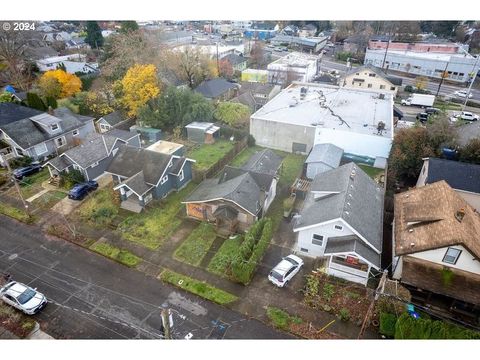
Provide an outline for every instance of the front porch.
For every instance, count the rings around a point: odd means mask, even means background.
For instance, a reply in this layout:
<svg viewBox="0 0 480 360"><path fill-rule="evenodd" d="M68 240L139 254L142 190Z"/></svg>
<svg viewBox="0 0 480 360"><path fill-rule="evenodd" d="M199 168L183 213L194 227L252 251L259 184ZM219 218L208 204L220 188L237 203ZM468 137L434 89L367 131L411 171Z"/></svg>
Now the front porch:
<svg viewBox="0 0 480 360"><path fill-rule="evenodd" d="M123 209L137 213L140 213L143 209L138 200L135 196L131 197L126 198L126 200L121 201L120 207Z"/></svg>
<svg viewBox="0 0 480 360"><path fill-rule="evenodd" d="M370 270L370 266L359 259L355 257L351 256L330 256L327 261L326 268L326 273L329 275L344 279L348 281L355 282L366 286L368 281Z"/></svg>

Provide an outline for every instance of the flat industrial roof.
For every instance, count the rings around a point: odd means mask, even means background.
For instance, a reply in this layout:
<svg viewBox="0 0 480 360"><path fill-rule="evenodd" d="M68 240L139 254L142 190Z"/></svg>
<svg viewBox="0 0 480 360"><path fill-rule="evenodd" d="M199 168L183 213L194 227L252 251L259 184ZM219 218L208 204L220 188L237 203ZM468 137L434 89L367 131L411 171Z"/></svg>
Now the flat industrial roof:
<svg viewBox="0 0 480 360"><path fill-rule="evenodd" d="M460 53L447 53L425 52L405 51L397 50L388 50L388 54L400 55L417 58L422 59L426 59L444 61L449 61L453 58L476 59L472 55L468 54ZM384 49L368 49L367 52L377 52L382 54L386 53Z"/></svg>
<svg viewBox="0 0 480 360"><path fill-rule="evenodd" d="M302 83L294 82L251 116L255 118L282 123L313 127L328 128L390 138L393 136L393 94L364 89L354 89L322 84ZM377 129L379 121L385 122L385 130L379 135ZM302 100L301 93L301 88L306 88L306 93ZM383 99L379 98L383 95Z"/></svg>
<svg viewBox="0 0 480 360"><path fill-rule="evenodd" d="M280 58L269 64L269 65L287 65L301 67L306 67L310 65L319 59L319 56L311 55L303 53L297 52L291 52L285 56Z"/></svg>
<svg viewBox="0 0 480 360"><path fill-rule="evenodd" d="M172 154L178 150L179 149L183 147L183 145L181 144L171 142L167 141L159 140L146 148L146 150L149 150L165 154Z"/></svg>

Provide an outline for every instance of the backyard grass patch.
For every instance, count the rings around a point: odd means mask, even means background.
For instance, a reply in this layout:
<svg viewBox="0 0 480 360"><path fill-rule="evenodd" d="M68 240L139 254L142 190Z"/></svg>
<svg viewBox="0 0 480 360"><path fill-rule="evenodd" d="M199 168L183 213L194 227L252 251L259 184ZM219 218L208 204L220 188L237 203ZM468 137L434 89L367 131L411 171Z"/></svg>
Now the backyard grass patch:
<svg viewBox="0 0 480 360"><path fill-rule="evenodd" d="M279 184L282 186L288 186L292 185L296 178L300 176L306 156L302 155L286 153L284 152L276 151L279 155L283 157L282 168L281 168Z"/></svg>
<svg viewBox="0 0 480 360"><path fill-rule="evenodd" d="M24 211L8 204L2 202L1 204L0 202L0 214L2 214L10 217L22 222L27 223L32 223L35 221L35 217L31 215L30 216Z"/></svg>
<svg viewBox="0 0 480 360"><path fill-rule="evenodd" d="M202 223L195 229L194 229L180 247L178 247L174 254L174 258L178 260L194 266L198 266L216 238L216 234L214 226L206 223Z"/></svg>
<svg viewBox="0 0 480 360"><path fill-rule="evenodd" d="M169 194L167 198L159 202L155 202L155 206L148 207L141 213L130 216L119 225L119 229L122 234L122 238L136 243L153 250L159 247L163 242L167 238L174 232L181 222L181 218L177 215L183 206L180 202L194 189L195 184L191 182L185 188L180 191Z"/></svg>
<svg viewBox="0 0 480 360"><path fill-rule="evenodd" d="M99 189L90 194L82 205L79 207L78 212L81 218L88 221L91 225L102 226L110 225L118 214L119 206L119 202L115 196L114 190L108 184L105 188Z"/></svg>
<svg viewBox="0 0 480 360"><path fill-rule="evenodd" d="M220 248L215 255L211 260L207 268L207 270L218 275L223 276L227 276L227 271L229 267L235 256L237 256L238 252L243 240L243 236L238 235L233 238L226 239Z"/></svg>
<svg viewBox="0 0 480 360"><path fill-rule="evenodd" d="M203 170L207 169L221 159L234 147L234 143L230 141L224 140L218 140L213 144L203 144L195 147L188 151L187 150L187 157L197 160L193 167L199 170Z"/></svg>
<svg viewBox="0 0 480 360"><path fill-rule="evenodd" d="M244 165L250 158L250 157L258 151L263 150L263 148L259 146L254 146L252 147L248 147L243 150L231 161L230 165L236 167L240 167Z"/></svg>
<svg viewBox="0 0 480 360"><path fill-rule="evenodd" d="M130 267L136 266L141 260L141 259L130 252L105 243L100 243L98 244L93 244L90 249Z"/></svg>
<svg viewBox="0 0 480 360"><path fill-rule="evenodd" d="M300 324L303 322L301 318L294 316L289 315L288 313L278 308L274 307L268 307L266 311L267 316L274 326L283 330L289 330L292 324Z"/></svg>
<svg viewBox="0 0 480 360"><path fill-rule="evenodd" d="M385 170L383 169L374 168L374 167L368 165L362 164L358 164L359 167L373 179L375 179L378 175L383 174L384 174Z"/></svg>
<svg viewBox="0 0 480 360"><path fill-rule="evenodd" d="M169 270L164 270L158 277L163 281L202 297L206 299L217 303L223 305L230 303L238 299L237 297L229 293L224 291L204 282L199 281L195 279L173 272Z"/></svg>

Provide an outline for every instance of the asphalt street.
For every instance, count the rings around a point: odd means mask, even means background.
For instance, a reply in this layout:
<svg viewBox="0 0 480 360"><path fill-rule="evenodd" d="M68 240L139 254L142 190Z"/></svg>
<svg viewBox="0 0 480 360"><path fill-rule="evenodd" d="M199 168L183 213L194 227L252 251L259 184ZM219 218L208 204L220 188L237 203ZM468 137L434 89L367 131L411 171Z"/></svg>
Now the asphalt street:
<svg viewBox="0 0 480 360"><path fill-rule="evenodd" d="M46 295L50 302L35 318L42 325L42 329L56 338L79 339L130 339L134 338L161 339L161 312L165 307L172 310L174 323L173 330L174 338L183 339L189 333L193 335L193 339L283 339L292 338L288 334L277 331L261 322L174 288L142 273L119 264L61 239L44 236L38 227L25 225L0 215L0 272L11 274L13 279L30 285Z"/></svg>

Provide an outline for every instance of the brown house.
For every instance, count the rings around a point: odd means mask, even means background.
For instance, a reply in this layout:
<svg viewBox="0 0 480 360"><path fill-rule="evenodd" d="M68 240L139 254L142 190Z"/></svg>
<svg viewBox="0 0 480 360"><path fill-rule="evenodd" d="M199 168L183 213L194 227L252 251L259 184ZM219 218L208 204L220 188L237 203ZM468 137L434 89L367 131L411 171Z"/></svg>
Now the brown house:
<svg viewBox="0 0 480 360"><path fill-rule="evenodd" d="M428 305L433 309L446 310L462 317L480 318L480 215L456 192L444 181L440 181L399 194L395 195L395 209L393 255L393 277L400 280L411 290L413 298L418 302Z"/></svg>

